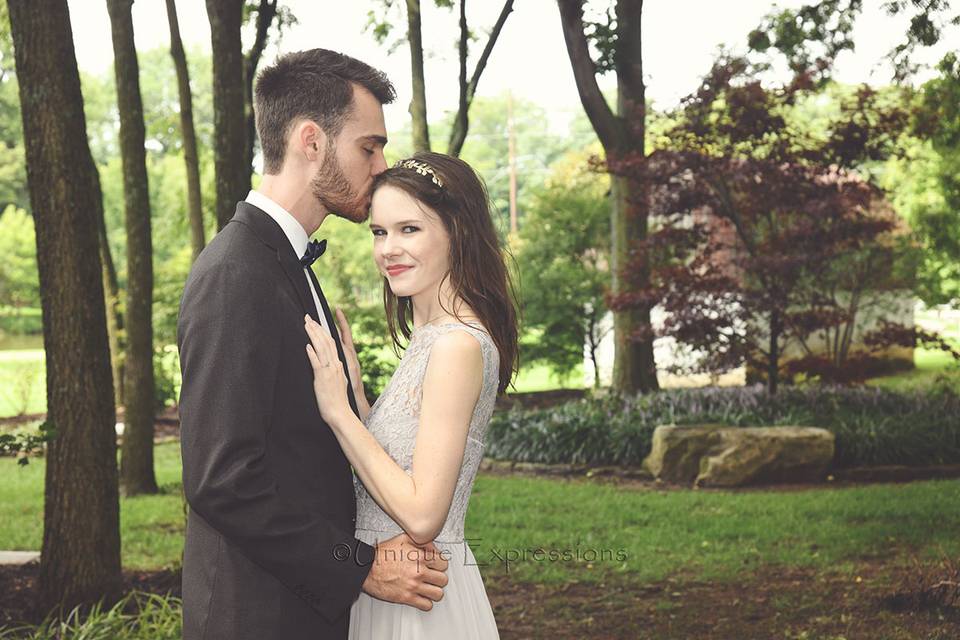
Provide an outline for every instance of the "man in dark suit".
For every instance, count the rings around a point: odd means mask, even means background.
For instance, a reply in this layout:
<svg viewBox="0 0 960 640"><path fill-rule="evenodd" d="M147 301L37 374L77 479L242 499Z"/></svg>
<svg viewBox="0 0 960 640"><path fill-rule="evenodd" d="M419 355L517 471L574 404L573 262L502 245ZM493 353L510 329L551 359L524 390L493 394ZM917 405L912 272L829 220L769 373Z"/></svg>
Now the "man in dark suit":
<svg viewBox="0 0 960 640"><path fill-rule="evenodd" d="M311 640L347 637L350 606L361 589L379 598L428 610L442 595L447 563L430 549L420 549L404 534L371 548L354 538L355 508L351 469L334 435L320 417L314 393L303 320L307 313L337 340L341 364L347 369L336 326L310 264L323 252L323 244L306 242L330 213L358 222L366 220L373 178L386 168L382 152L387 140L381 106L394 100L394 89L383 74L354 59L329 51L318 49L285 55L257 77L256 120L264 158L264 179L197 259L185 287L177 330L183 380L180 402L183 484L189 510L183 565L183 632L185 640ZM353 379L348 390L352 407L363 383Z"/></svg>

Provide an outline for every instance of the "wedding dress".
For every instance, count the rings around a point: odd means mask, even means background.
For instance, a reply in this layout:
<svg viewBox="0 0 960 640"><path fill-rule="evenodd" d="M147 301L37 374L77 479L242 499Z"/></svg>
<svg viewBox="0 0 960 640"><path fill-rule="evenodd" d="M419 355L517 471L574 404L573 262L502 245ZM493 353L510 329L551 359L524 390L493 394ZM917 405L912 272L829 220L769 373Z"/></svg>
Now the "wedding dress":
<svg viewBox="0 0 960 640"><path fill-rule="evenodd" d="M385 450L408 474L412 474L412 461L419 420L423 382L432 346L441 335L456 330L466 331L477 339L481 346L484 370L482 387L470 424L461 468L446 521L433 543L449 562L443 598L428 611L376 599L362 592L351 608L349 639L354 640L417 640L438 639L488 640L499 638L494 617L473 552L464 538L464 520L475 477L483 454L484 438L496 399L499 376L499 354L493 340L484 330L460 323L424 325L413 330L409 344L394 374L364 421L367 428ZM401 533L402 529L380 507L368 493L359 479L355 478L357 512L356 537L371 546Z"/></svg>

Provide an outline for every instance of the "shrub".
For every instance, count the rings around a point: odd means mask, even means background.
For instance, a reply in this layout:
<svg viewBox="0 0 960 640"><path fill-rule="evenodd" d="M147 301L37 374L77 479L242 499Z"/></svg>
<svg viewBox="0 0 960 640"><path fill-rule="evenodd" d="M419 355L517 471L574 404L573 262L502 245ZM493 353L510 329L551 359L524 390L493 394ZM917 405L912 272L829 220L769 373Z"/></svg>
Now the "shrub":
<svg viewBox="0 0 960 640"><path fill-rule="evenodd" d="M639 466L650 450L654 428L666 424L717 423L732 426L815 426L830 430L836 437L835 467L896 464L913 465L960 463L960 397L948 391L901 393L875 388L819 387L790 387L771 397L761 386L731 388L672 389L645 396L610 396L577 401L535 411L513 410L495 415L488 431L487 454L494 458L528 462Z"/></svg>
<svg viewBox="0 0 960 640"><path fill-rule="evenodd" d="M0 629L0 640L179 640L181 636L181 601L177 598L135 592L128 595L107 610L98 604L86 613L79 608L73 610L61 619L51 615L38 626L22 626L14 628Z"/></svg>

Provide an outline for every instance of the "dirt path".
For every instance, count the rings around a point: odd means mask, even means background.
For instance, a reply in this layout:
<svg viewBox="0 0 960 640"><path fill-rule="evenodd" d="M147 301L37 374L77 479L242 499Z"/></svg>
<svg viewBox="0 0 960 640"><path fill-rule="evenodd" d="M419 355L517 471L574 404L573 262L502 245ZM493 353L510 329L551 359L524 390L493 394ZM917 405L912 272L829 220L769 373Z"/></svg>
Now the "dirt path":
<svg viewBox="0 0 960 640"><path fill-rule="evenodd" d="M488 590L503 640L551 639L635 640L769 640L773 639L808 640L954 640L960 637L960 604L938 610L893 610L895 603L889 600L911 577L911 567L865 558L853 574L819 572L805 568L760 568L732 582L707 581L681 576L657 582L640 584L623 578L596 585L580 583L544 585L516 582L508 576L490 576ZM37 565L0 568L0 626L25 617L36 583ZM179 592L178 575L168 572L126 574L127 588L157 592Z"/></svg>

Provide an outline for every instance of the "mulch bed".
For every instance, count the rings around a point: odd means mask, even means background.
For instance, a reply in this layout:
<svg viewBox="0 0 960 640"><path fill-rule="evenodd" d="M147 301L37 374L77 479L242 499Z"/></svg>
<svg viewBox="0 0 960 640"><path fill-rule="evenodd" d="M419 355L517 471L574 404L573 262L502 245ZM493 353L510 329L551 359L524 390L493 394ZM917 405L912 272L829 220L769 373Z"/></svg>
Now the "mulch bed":
<svg viewBox="0 0 960 640"><path fill-rule="evenodd" d="M27 622L36 624L45 616L35 610L35 601L39 568L39 563L33 562L23 565L0 565L0 630L5 626ZM167 594L180 597L180 571L162 570L160 571L126 571L123 576L123 592L138 591L159 594Z"/></svg>
<svg viewBox="0 0 960 640"><path fill-rule="evenodd" d="M849 640L874 640L878 638L954 639L960 636L960 609L954 606L930 607L904 606L913 576L911 568L866 555L852 574L821 571L806 567L745 566L743 577L732 581L707 581L680 573L668 579L643 583L623 576L596 583L578 582L550 585L521 582L506 574L489 571L486 577L487 588L503 640L550 639L699 639L842 638ZM30 614L39 567L30 565L0 568L0 628L14 621L37 617ZM125 573L125 588L179 596L179 573L169 571Z"/></svg>

